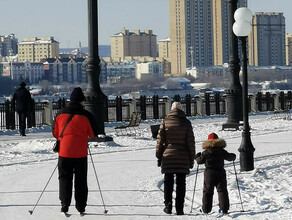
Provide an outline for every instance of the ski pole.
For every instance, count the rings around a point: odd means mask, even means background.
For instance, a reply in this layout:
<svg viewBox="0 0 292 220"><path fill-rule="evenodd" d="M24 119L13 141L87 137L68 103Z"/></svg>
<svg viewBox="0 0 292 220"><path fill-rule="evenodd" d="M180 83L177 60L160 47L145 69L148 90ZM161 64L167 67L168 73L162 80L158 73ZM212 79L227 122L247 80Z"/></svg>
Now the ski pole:
<svg viewBox="0 0 292 220"><path fill-rule="evenodd" d="M94 171L98 186L99 190L103 205L104 209L104 214L107 214L108 210L107 211L105 205L101 190L97 174L93 160L91 152L89 147L88 145L88 149L91 159Z"/></svg>
<svg viewBox="0 0 292 220"><path fill-rule="evenodd" d="M237 174L234 161L233 162L234 168L236 179L238 189L240 201L241 202L242 212L244 212L242 200L240 190L239 184L237 176Z"/></svg>
<svg viewBox="0 0 292 220"><path fill-rule="evenodd" d="M58 164L57 164L52 173L43 190L36 203L32 210L29 210L30 215L32 215L35 209L43 194L51 179L56 170L56 169L58 166Z"/></svg>
<svg viewBox="0 0 292 220"><path fill-rule="evenodd" d="M199 168L199 164L197 164L196 174L195 178L195 182L194 187L192 199L191 209L190 213L192 213L194 199L196 186L198 173Z"/></svg>

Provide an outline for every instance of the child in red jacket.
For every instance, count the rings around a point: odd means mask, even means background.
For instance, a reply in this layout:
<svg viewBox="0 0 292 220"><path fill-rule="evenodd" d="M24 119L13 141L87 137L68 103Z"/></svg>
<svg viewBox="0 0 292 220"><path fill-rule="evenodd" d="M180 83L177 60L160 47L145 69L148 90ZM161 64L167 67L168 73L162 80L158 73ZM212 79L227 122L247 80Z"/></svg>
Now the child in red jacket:
<svg viewBox="0 0 292 220"><path fill-rule="evenodd" d="M202 153L198 153L196 156L196 160L198 164L205 164L206 168L204 172L204 183L202 205L202 209L205 214L211 212L212 208L214 189L215 186L218 192L219 206L224 214L227 214L230 206L227 188L226 172L224 168L224 160L232 161L235 160L236 156L234 153L229 153L225 150L226 144L225 140L218 138L217 134L212 133L208 136L208 140L203 143L202 148L205 149Z"/></svg>

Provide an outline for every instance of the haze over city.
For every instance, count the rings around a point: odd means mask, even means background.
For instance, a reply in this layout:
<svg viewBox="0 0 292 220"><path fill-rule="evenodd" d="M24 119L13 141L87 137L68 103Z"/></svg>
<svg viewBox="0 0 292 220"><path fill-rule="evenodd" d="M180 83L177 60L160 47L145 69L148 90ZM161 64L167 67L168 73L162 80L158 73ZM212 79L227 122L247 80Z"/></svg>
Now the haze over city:
<svg viewBox="0 0 292 220"><path fill-rule="evenodd" d="M0 20L2 21L0 25L0 34L5 35L12 33L18 38L20 42L27 37L31 37L54 36L55 39L60 42L60 48L79 47L79 40L83 46L87 47L88 37L87 14L87 1L73 0L52 0L49 2L42 0L29 0L25 1L19 0L1 0L1 8L3 9L0 14ZM125 28L131 30L142 30L151 29L157 36L157 40L163 39L169 37L169 0L149 0L145 1L137 0L99 0L99 45L110 45L110 36ZM292 33L292 14L289 12L292 7L292 1L288 0L280 0L276 1L270 0L248 0L248 6L253 12L283 12L286 19L286 33Z"/></svg>

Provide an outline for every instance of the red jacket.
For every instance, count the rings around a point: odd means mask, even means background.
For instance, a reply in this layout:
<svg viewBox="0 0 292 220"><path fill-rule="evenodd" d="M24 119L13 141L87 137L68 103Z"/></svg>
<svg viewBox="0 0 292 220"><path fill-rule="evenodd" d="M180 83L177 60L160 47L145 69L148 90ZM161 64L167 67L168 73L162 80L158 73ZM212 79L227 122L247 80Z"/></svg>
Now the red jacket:
<svg viewBox="0 0 292 220"><path fill-rule="evenodd" d="M64 131L63 136L60 140L60 145L59 156L67 158L81 158L87 156L88 137L94 137L94 133L92 127L92 117L90 117L89 112L83 109L77 108L67 108L63 109L58 113L52 126L53 135L57 138L59 137L67 121L72 113L74 116L69 123Z"/></svg>

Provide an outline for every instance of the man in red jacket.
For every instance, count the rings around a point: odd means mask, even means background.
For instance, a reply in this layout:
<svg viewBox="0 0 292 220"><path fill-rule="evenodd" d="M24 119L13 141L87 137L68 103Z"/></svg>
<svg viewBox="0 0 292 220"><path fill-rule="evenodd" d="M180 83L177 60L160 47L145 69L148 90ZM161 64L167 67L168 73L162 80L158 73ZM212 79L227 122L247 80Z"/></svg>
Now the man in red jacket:
<svg viewBox="0 0 292 220"><path fill-rule="evenodd" d="M75 193L76 209L81 213L85 212L85 208L87 204L88 191L87 180L87 161L88 137L93 137L97 134L95 121L93 115L82 107L85 97L80 87L76 87L71 93L69 107L63 108L58 112L52 125L52 129L54 137L59 138L60 135L68 120L73 113L73 117L66 127L60 140L59 158L58 162L59 178L59 198L61 202L61 212L67 213L71 203L73 174L75 175L74 185L75 187Z"/></svg>

